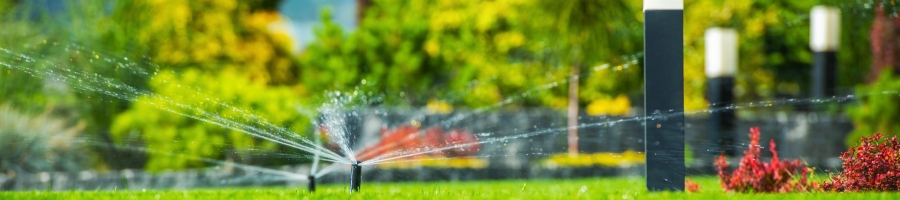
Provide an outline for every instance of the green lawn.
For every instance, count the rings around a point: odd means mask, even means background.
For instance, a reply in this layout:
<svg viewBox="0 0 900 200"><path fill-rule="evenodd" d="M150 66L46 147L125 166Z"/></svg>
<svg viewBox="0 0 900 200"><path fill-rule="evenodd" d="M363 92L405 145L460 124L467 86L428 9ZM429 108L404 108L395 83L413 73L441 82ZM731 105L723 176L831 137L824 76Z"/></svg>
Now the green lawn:
<svg viewBox="0 0 900 200"><path fill-rule="evenodd" d="M455 199L610 199L755 199L900 199L900 193L807 193L785 194L730 194L722 192L715 177L701 177L693 179L701 184L702 190L697 193L674 193L666 192L650 193L643 188L643 179L619 178L565 180L520 180L422 183L418 182L404 183L363 183L360 193L349 195L345 185L321 185L316 193L309 193L304 188L254 188L220 189L166 190L127 191L80 191L58 192L31 191L25 192L0 192L0 199L342 199Z"/></svg>

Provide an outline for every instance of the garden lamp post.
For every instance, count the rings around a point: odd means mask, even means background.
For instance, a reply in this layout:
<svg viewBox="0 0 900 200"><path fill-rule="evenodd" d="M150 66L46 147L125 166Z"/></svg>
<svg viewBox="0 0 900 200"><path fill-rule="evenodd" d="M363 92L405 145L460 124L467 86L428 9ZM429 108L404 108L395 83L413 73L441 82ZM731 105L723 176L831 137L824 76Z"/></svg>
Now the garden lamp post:
<svg viewBox="0 0 900 200"><path fill-rule="evenodd" d="M738 35L736 31L732 29L720 28L711 28L706 30L705 35L705 73L707 77L707 99L711 105L712 112L709 114L708 129L709 138L716 146L709 152L715 155L719 155L723 154L731 156L735 156L734 145L734 136L733 132L736 126L736 117L733 109L721 109L725 106L734 103L734 98L733 89L735 84L734 81L738 63Z"/></svg>
<svg viewBox="0 0 900 200"><path fill-rule="evenodd" d="M836 67L837 61L836 52L839 46L840 36L839 38L840 28L840 14L837 8L825 6L816 6L811 10L810 43L811 50L814 51L812 77L813 82L812 97L817 98L827 97L835 95L836 77Z"/></svg>
<svg viewBox="0 0 900 200"><path fill-rule="evenodd" d="M649 191L664 191L669 190L684 191L684 101L683 48L683 0L644 0L644 45L645 56L644 81L645 103L645 135L644 139L646 162L646 183Z"/></svg>

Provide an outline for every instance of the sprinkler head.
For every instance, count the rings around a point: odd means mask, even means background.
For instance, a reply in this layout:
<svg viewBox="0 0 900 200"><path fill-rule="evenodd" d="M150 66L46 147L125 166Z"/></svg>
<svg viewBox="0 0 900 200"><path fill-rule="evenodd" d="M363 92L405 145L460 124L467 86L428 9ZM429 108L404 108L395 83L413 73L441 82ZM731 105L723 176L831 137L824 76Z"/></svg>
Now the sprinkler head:
<svg viewBox="0 0 900 200"><path fill-rule="evenodd" d="M309 175L307 176L308 180L308 189L310 192L314 192L315 190L315 176L313 175Z"/></svg>
<svg viewBox="0 0 900 200"><path fill-rule="evenodd" d="M361 161L356 161L351 165L350 180L350 193L359 192L359 190L361 182Z"/></svg>

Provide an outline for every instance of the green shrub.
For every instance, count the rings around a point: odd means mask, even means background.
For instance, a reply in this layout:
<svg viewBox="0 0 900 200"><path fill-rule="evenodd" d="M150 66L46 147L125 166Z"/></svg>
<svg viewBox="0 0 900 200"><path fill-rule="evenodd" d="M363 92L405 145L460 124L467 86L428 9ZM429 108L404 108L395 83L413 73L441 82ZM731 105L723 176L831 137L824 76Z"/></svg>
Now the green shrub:
<svg viewBox="0 0 900 200"><path fill-rule="evenodd" d="M208 164L189 157L200 157L224 160L226 158L248 162L252 155L243 153L233 154L226 154L224 150L244 150L248 149L273 150L278 147L274 144L240 131L274 133L278 133L272 128L283 127L295 133L304 133L311 120L297 112L299 102L294 90L288 87L276 87L244 78L238 70L227 69L217 73L206 73L199 70L189 69L177 74L169 70L164 70L150 80L149 84L155 94L138 97L128 110L116 116L110 129L114 140L119 144L128 144L135 141L145 144L147 149L153 152L162 152L187 155L186 157L173 157L168 155L150 154L146 166L147 170L181 169L189 167L201 167ZM248 130L245 126L260 129L256 131ZM286 135L279 135L278 137L293 139ZM272 123L270 127L263 123Z"/></svg>
<svg viewBox="0 0 900 200"><path fill-rule="evenodd" d="M884 71L877 81L867 86L861 86L856 89L856 94L859 99L859 104L849 109L848 112L852 119L855 127L852 133L846 137L846 142L847 146L854 146L862 137L871 135L874 133L879 132L885 135L885 137L900 135L900 103L900 96L897 95L900 90L900 78L895 77L890 71Z"/></svg>
<svg viewBox="0 0 900 200"><path fill-rule="evenodd" d="M55 118L46 113L31 115L20 112L5 104L0 106L0 173L10 170L19 172L24 171L30 172L45 171L75 171L85 169L91 165L90 160L87 156L87 150L82 148L84 143L76 142L77 137L85 127L85 123L80 122L73 125L66 120Z"/></svg>

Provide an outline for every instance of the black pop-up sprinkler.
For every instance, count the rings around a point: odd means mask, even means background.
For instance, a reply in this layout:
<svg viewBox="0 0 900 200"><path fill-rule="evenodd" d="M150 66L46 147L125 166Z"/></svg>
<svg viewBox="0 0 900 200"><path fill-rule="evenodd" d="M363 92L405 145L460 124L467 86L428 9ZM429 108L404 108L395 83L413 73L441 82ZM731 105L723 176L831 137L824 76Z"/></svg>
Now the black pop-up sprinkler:
<svg viewBox="0 0 900 200"><path fill-rule="evenodd" d="M310 192L314 192L315 190L315 176L313 175L308 175L308 189Z"/></svg>
<svg viewBox="0 0 900 200"><path fill-rule="evenodd" d="M350 193L359 192L359 190L361 182L361 161L356 161L351 165L350 180Z"/></svg>

